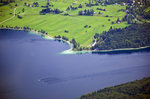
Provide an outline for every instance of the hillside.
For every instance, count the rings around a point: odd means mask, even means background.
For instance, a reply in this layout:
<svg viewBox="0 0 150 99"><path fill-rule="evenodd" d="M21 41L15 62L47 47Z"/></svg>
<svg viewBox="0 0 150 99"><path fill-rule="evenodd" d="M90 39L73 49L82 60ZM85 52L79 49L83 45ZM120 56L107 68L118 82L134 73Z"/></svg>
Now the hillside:
<svg viewBox="0 0 150 99"><path fill-rule="evenodd" d="M99 35L100 34L95 34L95 36L94 37L97 43L91 48L94 50L110 50L115 49L132 48L138 48L148 46L150 46L150 23L146 23L144 24L135 24L130 26L123 29L116 29L110 28L110 30L108 32L104 31L103 33Z"/></svg>
<svg viewBox="0 0 150 99"><path fill-rule="evenodd" d="M149 22L150 18L150 0L141 0L143 1L137 0L133 0L135 1L130 1L125 11L127 12L125 16L122 20L123 21L127 21L129 25L130 23L131 25L125 28L115 29L117 28L112 27L108 30L110 31L103 31L103 33L101 34L97 33L95 34L93 42L95 42L95 45L93 45L92 50L111 50L115 49L132 48L138 48L143 47L150 46L150 26ZM118 22L120 22L119 20L118 18Z"/></svg>
<svg viewBox="0 0 150 99"><path fill-rule="evenodd" d="M80 97L79 99L150 99L150 76L149 78L145 78L140 80L135 80L135 81L123 84L111 87L109 87L102 89L99 90L91 93L89 93Z"/></svg>
<svg viewBox="0 0 150 99"><path fill-rule="evenodd" d="M105 50L122 48L127 48L124 46L126 42L118 43L120 47L115 47L105 48L105 46L110 45L107 43L119 42L119 40L114 40L114 39L109 42L102 43L100 37L94 39L95 35L103 36L105 32L109 33L110 29L120 30L124 31L127 27L131 25L137 24L149 23L150 15L150 0L94 0L41 0L1 0L0 7L0 27L3 28L21 29L28 30L34 30L58 39L63 39L73 44L73 50L101 50L101 49ZM135 48L134 44L136 45L134 40L137 34L135 29L132 37L132 41L125 38L122 41L129 41L131 45L127 47L128 48ZM119 35L111 34L112 37L118 38ZM149 46L148 43L140 44L140 45L145 46ZM140 38L139 40L143 42L143 39ZM136 46L137 48L142 46ZM116 46L115 44L111 46ZM143 31L145 30L140 30Z"/></svg>
<svg viewBox="0 0 150 99"><path fill-rule="evenodd" d="M123 11L118 11L126 8L126 5L115 4L113 3L108 4L106 3L102 0L97 1L91 0L49 0L51 1L44 0L46 1L40 0L15 0L15 2L11 2L8 4L4 3L6 4L1 3L0 10L0 27L13 28L13 27L35 29L33 30L40 31L44 31L43 33L47 34L53 37L58 37L58 36L67 38L70 42L74 38L77 43L82 47L90 48L92 43L93 39L92 39L95 33L101 33L104 31L108 31L111 26L118 28L123 28L129 25L127 22L122 22L118 24L116 22L117 18L121 19L127 14ZM4 22L3 21L13 16L15 7L16 8L15 13L15 17L14 17L10 20L8 20ZM78 14L81 12L83 14Z"/></svg>

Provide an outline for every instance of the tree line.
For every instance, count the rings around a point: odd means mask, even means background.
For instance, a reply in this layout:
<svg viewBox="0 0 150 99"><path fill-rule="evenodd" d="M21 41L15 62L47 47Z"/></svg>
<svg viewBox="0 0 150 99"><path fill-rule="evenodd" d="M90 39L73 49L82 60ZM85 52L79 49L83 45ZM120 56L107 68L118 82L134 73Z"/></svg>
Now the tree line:
<svg viewBox="0 0 150 99"><path fill-rule="evenodd" d="M0 0L0 3L8 4L12 2L15 2L15 0Z"/></svg>
<svg viewBox="0 0 150 99"><path fill-rule="evenodd" d="M95 91L91 93L86 94L81 96L79 99L149 99L150 97L150 77L146 78L144 78L140 80L137 80L123 84L111 87L109 87Z"/></svg>
<svg viewBox="0 0 150 99"><path fill-rule="evenodd" d="M46 15L44 14L49 13L58 14L64 12L59 10L60 9L52 9L48 7L49 8L43 9L40 11L40 15Z"/></svg>
<svg viewBox="0 0 150 99"><path fill-rule="evenodd" d="M94 15L94 10L92 9L88 10L90 9L87 10L87 9L83 10L82 10L78 12L78 15L81 15L92 16Z"/></svg>
<svg viewBox="0 0 150 99"><path fill-rule="evenodd" d="M86 4L86 7L96 6L100 5L104 6L113 4L117 3L120 4L125 2L126 3L130 1L131 0L89 0L89 2L84 4Z"/></svg>
<svg viewBox="0 0 150 99"><path fill-rule="evenodd" d="M66 11L71 10L77 10L79 8L77 7L73 7L71 4L66 10Z"/></svg>
<svg viewBox="0 0 150 99"><path fill-rule="evenodd" d="M95 41L96 39L96 44L90 49L95 50L110 50L114 49L129 48L137 48L141 47L150 46L150 23L145 23L143 24L134 24L125 28L118 28L118 29L110 27L110 30L108 32L104 31L103 32L102 34L96 33L94 37Z"/></svg>
<svg viewBox="0 0 150 99"><path fill-rule="evenodd" d="M73 37L72 40L70 42L73 46L72 45L73 49L74 50L79 50L80 44L76 42L76 41ZM62 39L66 41L70 41L69 40L67 37L58 35L59 36L55 36L53 37L59 40Z"/></svg>

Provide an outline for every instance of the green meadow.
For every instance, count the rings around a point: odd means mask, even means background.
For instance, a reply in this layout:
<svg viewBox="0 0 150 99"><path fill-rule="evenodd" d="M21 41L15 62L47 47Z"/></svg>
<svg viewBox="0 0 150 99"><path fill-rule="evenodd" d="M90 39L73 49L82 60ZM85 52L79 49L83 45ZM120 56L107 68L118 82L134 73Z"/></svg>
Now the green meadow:
<svg viewBox="0 0 150 99"><path fill-rule="evenodd" d="M40 6L44 6L47 4L47 0L19 0L14 3L11 3L7 5L0 6L0 26L2 27L2 24L5 28L5 26L16 27L14 26L22 27L27 26L32 29L40 31L41 30L45 30L48 34L49 35L53 37L58 35L67 37L71 41L73 37L82 47L90 47L92 43L94 34L97 33L101 33L104 31L108 31L112 25L113 28L124 28L129 25L125 22L122 22L118 24L117 25L116 21L119 17L120 21L124 16L125 14L126 13L122 11L118 12L118 10L127 8L125 7L127 6L115 5L110 5L104 6L100 5L96 6L86 7L85 3L89 3L89 0L51 0L49 3L53 5L52 9L56 9L56 8L62 11L63 11L63 13L57 14L48 13L45 15L40 15L39 13L43 8ZM94 16L80 16L79 17L78 12L85 9L93 9L95 13ZM32 7L24 6L25 1L28 4L32 5L34 1L39 3L39 7ZM71 4L73 7L78 7L81 3L82 7L75 10L68 10L70 11L66 10ZM1 23L2 22L7 19L13 16L14 10L16 7L16 16L9 20L3 23ZM99 8L106 9L106 11L102 11L96 9ZM17 15L21 16L22 18L23 19L18 19ZM70 15L65 16L64 13L68 13ZM87 29L83 26L88 25ZM66 29L68 32L67 34L65 31ZM102 13L103 14L99 14L99 11ZM22 10L24 7L24 13ZM108 17L105 16L108 15ZM114 22L114 24L111 23Z"/></svg>

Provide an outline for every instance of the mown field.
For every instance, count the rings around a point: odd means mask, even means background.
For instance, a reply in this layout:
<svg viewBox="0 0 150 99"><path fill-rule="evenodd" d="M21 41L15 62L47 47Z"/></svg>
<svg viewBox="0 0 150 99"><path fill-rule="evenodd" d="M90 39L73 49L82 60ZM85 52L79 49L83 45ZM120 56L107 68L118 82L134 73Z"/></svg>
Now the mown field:
<svg viewBox="0 0 150 99"><path fill-rule="evenodd" d="M56 8L62 11L63 11L63 13L57 14L52 14L40 15L39 13L43 8L40 6L44 6L47 4L47 0L24 0L20 1L20 0L13 3L11 3L7 5L0 6L0 23L0 27L4 26L5 28L6 26L15 27L15 26L22 27L27 26L35 30L45 30L48 34L49 35L54 37L59 35L67 37L71 41L72 38L76 38L74 39L83 47L90 47L93 40L93 36L97 33L101 33L104 31L108 31L112 25L113 28L123 28L129 25L125 22L123 22L119 24L116 23L117 18L122 19L123 16L124 18L125 12L122 11L118 12L118 10L127 8L125 7L127 6L115 5L111 5L103 6L99 5L99 6L86 7L85 4L89 2L89 0L54 0L50 1L50 4L53 5L52 9L56 9ZM85 9L93 9L95 13L94 16L80 16L79 17L78 12ZM28 4L32 5L34 1L39 3L39 7L32 7L24 6L25 1ZM66 11L66 10L71 4L73 7L77 7L81 4L84 7L80 8L76 9L78 10L72 10ZM15 7L16 9L16 16L10 20L7 21L3 23L1 23L2 22L7 19L13 16L14 10ZM106 11L99 11L103 14L98 14L99 10L96 9L99 8L106 9ZM68 13L69 15L67 16L63 15L64 13ZM21 19L18 18L17 15L19 15L23 18ZM86 28L85 28L84 26L86 25L91 26ZM66 29L69 33L64 32ZM24 13L22 10L24 7ZM113 21L116 24L112 24ZM18 4L17 5L17 6L14 5ZM105 16L108 15L108 17Z"/></svg>

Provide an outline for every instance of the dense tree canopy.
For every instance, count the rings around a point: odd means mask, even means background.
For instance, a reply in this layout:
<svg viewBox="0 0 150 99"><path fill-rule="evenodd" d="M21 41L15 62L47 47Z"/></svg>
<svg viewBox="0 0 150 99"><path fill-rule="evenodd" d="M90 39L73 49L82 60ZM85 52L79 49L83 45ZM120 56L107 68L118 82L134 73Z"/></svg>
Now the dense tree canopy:
<svg viewBox="0 0 150 99"><path fill-rule="evenodd" d="M149 78L145 78L141 80L135 80L135 81L123 84L112 87L109 87L102 89L99 90L91 93L85 94L87 95L83 95L78 99L150 99L150 76Z"/></svg>
<svg viewBox="0 0 150 99"><path fill-rule="evenodd" d="M15 0L0 0L0 3L4 3L7 4L13 2L15 2Z"/></svg>
<svg viewBox="0 0 150 99"><path fill-rule="evenodd" d="M94 10L92 9L88 10L90 9L87 10L86 8L83 12L83 10L79 11L79 13L77 14L82 15L93 16L94 14Z"/></svg>
<svg viewBox="0 0 150 99"><path fill-rule="evenodd" d="M94 37L96 40L96 42L95 46L92 47L93 50L109 50L113 49L128 48L135 48L147 46L150 46L150 24L148 23L144 23L146 24L135 24L125 28L121 29L113 29L111 26L110 29L108 32L105 32L105 31L101 34L96 33Z"/></svg>

